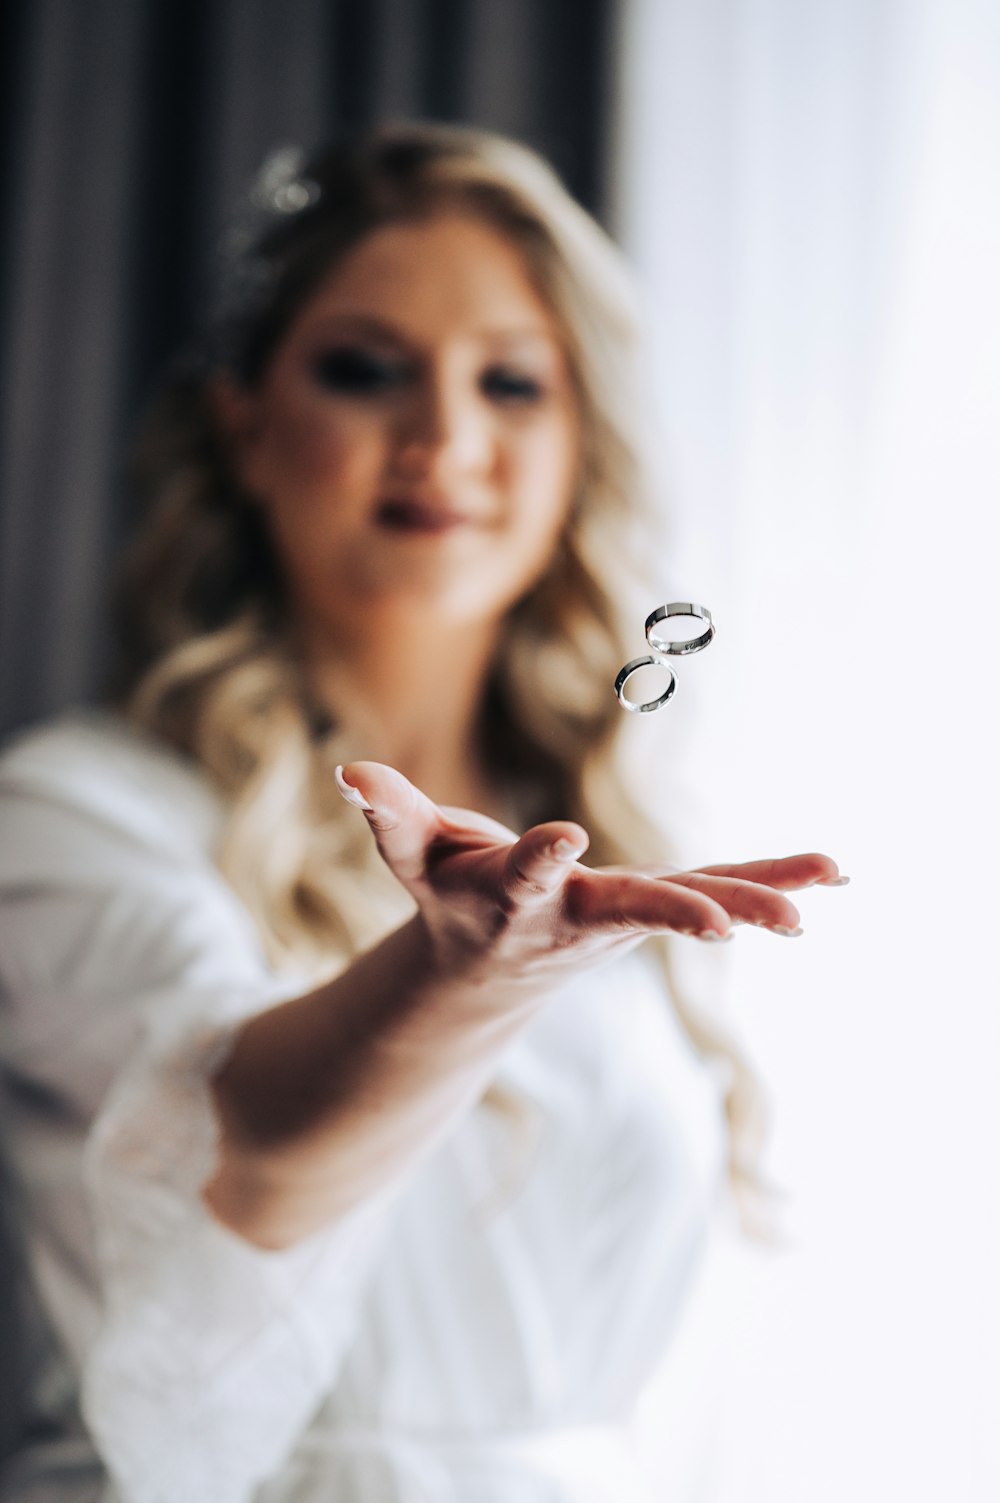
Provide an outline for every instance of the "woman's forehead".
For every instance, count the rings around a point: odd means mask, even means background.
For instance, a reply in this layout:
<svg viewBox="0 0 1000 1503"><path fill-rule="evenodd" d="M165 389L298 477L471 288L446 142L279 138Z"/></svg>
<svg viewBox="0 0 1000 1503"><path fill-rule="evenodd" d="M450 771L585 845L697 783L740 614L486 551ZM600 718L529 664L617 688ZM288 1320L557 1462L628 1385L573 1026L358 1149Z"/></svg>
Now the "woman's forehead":
<svg viewBox="0 0 1000 1503"><path fill-rule="evenodd" d="M377 228L356 245L321 281L302 314L313 325L352 321L360 328L366 323L370 332L413 329L414 333L455 329L485 342L551 342L560 338L555 318L535 286L521 248L497 227L469 213L443 212L423 220L394 222Z"/></svg>

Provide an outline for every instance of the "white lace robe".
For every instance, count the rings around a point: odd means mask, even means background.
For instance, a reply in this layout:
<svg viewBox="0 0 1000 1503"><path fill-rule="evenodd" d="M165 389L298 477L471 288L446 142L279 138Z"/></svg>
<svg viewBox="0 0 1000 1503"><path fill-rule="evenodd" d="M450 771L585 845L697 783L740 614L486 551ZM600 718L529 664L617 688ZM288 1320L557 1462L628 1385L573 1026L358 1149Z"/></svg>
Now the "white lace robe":
<svg viewBox="0 0 1000 1503"><path fill-rule="evenodd" d="M628 1419L662 1351L705 1238L722 1177L723 1128L717 1083L687 1042L648 965L632 956L559 993L498 1059L496 1077L527 1104L530 1134L485 1103L462 1112L406 1178L346 1218L285 1252L261 1252L215 1222L198 1196L213 1167L216 1128L206 1084L238 1020L305 988L267 970L250 918L211 862L223 811L204 779L185 762L106 715L72 716L20 739L0 761L0 1056L5 1082L4 1139L20 1196L37 1351L28 1387L26 1437L0 1488L3 1503L367 1503L646 1503L652 1496L628 1445Z"/></svg>

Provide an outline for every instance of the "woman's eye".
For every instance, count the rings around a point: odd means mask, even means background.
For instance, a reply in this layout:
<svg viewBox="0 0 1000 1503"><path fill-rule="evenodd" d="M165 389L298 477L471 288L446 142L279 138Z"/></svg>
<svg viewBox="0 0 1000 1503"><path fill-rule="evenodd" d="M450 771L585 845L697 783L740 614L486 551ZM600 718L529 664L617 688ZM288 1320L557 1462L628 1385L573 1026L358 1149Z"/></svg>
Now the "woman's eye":
<svg viewBox="0 0 1000 1503"><path fill-rule="evenodd" d="M314 363L314 372L320 384L331 390L359 395L376 394L388 389L399 382L405 374L403 367L397 362L355 348L342 348L329 351L318 357Z"/></svg>
<svg viewBox="0 0 1000 1503"><path fill-rule="evenodd" d="M535 378L519 372L500 367L496 367L485 372L481 381L481 388L488 397L501 402L520 403L533 403L539 401L544 395L544 388L541 382Z"/></svg>

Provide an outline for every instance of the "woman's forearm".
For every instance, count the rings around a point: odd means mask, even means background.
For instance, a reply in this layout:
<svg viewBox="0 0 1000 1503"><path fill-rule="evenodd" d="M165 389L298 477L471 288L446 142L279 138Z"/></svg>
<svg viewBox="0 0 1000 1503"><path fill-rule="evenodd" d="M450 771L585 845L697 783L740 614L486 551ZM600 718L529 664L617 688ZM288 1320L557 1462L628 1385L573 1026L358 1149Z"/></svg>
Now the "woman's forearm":
<svg viewBox="0 0 1000 1503"><path fill-rule="evenodd" d="M392 1183L485 1088L499 1051L535 1009L536 999L503 996L480 981L445 979L431 962L423 924L415 918L323 987L252 1018L242 1029L229 1057L212 1082L222 1132L218 1169L203 1196L219 1220L258 1246L280 1248L300 1240Z"/></svg>

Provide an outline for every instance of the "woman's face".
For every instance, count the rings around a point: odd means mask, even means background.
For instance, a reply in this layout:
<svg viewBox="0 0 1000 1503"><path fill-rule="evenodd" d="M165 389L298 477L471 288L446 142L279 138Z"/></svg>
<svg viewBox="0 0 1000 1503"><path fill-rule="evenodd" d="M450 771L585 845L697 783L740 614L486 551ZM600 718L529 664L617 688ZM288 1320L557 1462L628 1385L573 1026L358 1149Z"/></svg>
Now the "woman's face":
<svg viewBox="0 0 1000 1503"><path fill-rule="evenodd" d="M578 472L579 421L574 389L558 329L512 244L484 220L450 211L419 222L395 223L371 233L329 275L292 323L256 388L226 395L222 403L243 484L264 508L302 624L344 636L421 611L458 624L496 620L543 574L568 516Z"/></svg>

